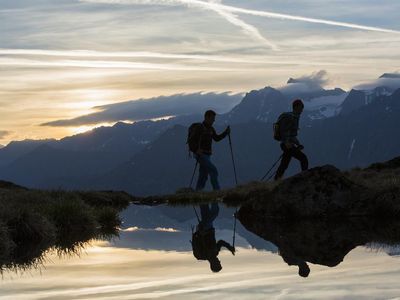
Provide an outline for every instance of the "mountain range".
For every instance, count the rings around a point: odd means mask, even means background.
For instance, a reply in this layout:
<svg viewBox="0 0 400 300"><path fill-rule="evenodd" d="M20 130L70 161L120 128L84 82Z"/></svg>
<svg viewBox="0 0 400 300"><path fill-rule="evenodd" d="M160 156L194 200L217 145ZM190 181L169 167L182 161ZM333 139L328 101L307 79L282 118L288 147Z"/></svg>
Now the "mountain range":
<svg viewBox="0 0 400 300"><path fill-rule="evenodd" d="M332 164L342 169L365 166L373 162L386 160L399 155L400 140L396 138L400 122L400 91L386 86L380 86L369 90L354 89L348 92L338 88L327 90L320 88L307 91L292 89L278 89L270 87L248 92L243 98L241 102L228 112L218 116L215 126L218 131L222 131L227 124L231 125L233 147L240 183L259 179L280 155L279 144L272 138L272 124L282 112L290 110L291 101L296 98L302 98L305 103L305 111L302 117L299 136L310 159L310 165ZM132 124L120 122L111 127L101 127L85 133L58 140L31 140L12 142L0 150L0 178L33 188L100 189L124 190L135 195L146 195L172 193L179 188L188 186L194 165L194 160L189 158L186 143L187 128L191 123L202 121L202 111L194 111L192 115L181 115L166 120L137 122ZM228 141L224 140L214 146L214 160L219 169L222 186L227 187L234 185L233 171ZM298 164L294 162L286 175L290 175L299 170ZM289 80L289 84L299 84L294 80Z"/></svg>

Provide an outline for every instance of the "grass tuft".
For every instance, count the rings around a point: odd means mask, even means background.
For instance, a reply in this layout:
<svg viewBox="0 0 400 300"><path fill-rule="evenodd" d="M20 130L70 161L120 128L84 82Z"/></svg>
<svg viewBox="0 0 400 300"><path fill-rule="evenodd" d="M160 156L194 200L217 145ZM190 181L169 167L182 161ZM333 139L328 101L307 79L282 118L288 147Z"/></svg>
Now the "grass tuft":
<svg viewBox="0 0 400 300"><path fill-rule="evenodd" d="M51 249L55 250L61 255L72 253L78 253L90 240L98 238L105 238L109 239L118 234L118 229L121 223L119 212L126 207L134 198L125 193L117 192L69 192L60 190L46 191L30 190L7 183L1 184L0 180L0 272L4 269L24 269L41 264L44 254Z"/></svg>

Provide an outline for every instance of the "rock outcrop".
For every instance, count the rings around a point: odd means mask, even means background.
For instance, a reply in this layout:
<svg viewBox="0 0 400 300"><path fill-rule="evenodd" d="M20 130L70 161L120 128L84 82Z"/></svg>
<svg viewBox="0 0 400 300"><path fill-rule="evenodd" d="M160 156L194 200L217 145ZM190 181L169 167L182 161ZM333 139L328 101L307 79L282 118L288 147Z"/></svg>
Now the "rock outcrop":
<svg viewBox="0 0 400 300"><path fill-rule="evenodd" d="M314 168L294 176L283 181L270 191L260 192L259 191L249 195L249 201L242 206L242 212L252 213L263 216L276 217L315 217L358 214L361 195L368 189L356 184L343 175L338 169L327 164L326 166Z"/></svg>

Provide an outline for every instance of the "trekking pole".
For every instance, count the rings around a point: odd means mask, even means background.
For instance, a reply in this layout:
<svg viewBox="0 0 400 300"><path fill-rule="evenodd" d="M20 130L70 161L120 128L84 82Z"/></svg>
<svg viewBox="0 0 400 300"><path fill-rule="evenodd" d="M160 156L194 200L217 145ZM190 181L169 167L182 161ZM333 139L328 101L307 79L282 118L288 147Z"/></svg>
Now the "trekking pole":
<svg viewBox="0 0 400 300"><path fill-rule="evenodd" d="M238 185L238 181L237 176L236 167L234 157L232 144L231 137L230 133L229 132L228 139L229 137L229 142L231 155L233 167L235 179L236 186Z"/></svg>
<svg viewBox="0 0 400 300"><path fill-rule="evenodd" d="M272 170L278 163L282 158L283 155L282 154L279 158L272 166L268 171L261 179L260 181L263 181L269 174ZM272 178L270 177L269 177L268 180Z"/></svg>
<svg viewBox="0 0 400 300"><path fill-rule="evenodd" d="M189 187L191 190L193 182L197 168L198 164L198 163L197 159L196 162L193 173L191 179Z"/></svg>

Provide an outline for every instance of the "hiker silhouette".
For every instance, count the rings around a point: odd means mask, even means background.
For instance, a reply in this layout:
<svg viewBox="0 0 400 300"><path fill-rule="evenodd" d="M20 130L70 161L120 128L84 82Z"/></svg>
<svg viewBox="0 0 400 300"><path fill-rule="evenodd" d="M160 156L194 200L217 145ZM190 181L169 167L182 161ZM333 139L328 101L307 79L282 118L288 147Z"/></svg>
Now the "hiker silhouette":
<svg viewBox="0 0 400 300"><path fill-rule="evenodd" d="M223 269L220 261L218 258L219 253L222 247L226 248L235 256L235 248L227 242L223 240L216 241L215 233L215 229L213 223L217 217L219 213L219 207L217 203L213 203L209 205L208 204L200 205L200 213L201 217L197 226L196 227L196 231L192 233L192 242L193 255L199 260L206 260L209 262L211 271L215 272L219 272Z"/></svg>
<svg viewBox="0 0 400 300"><path fill-rule="evenodd" d="M189 150L193 153L196 160L200 167L199 170L199 175L196 187L196 191L203 190L206 184L209 175L213 190L219 190L220 188L218 177L218 170L211 160L212 150L212 140L218 142L222 140L231 133L229 125L222 134L217 134L213 126L215 121L216 113L211 110L207 110L204 115L204 121L201 123L194 123L189 128L187 143L189 146Z"/></svg>
<svg viewBox="0 0 400 300"><path fill-rule="evenodd" d="M296 99L292 104L293 111L281 114L274 128L275 134L274 132L275 138L281 142L280 146L283 152L281 162L278 168L274 179L278 180L282 178L291 161L292 157L300 161L302 171L308 170L308 158L303 152L304 147L297 138L299 127L299 120L304 108L304 105L301 99Z"/></svg>

